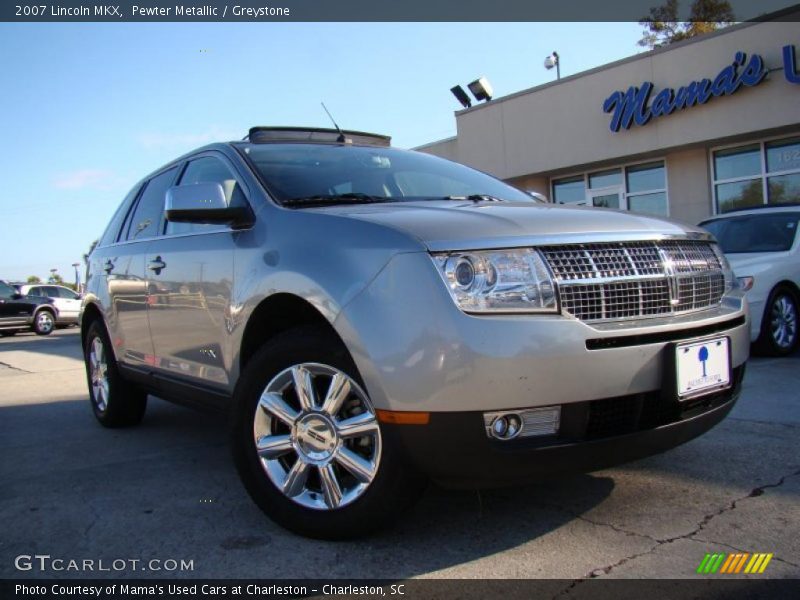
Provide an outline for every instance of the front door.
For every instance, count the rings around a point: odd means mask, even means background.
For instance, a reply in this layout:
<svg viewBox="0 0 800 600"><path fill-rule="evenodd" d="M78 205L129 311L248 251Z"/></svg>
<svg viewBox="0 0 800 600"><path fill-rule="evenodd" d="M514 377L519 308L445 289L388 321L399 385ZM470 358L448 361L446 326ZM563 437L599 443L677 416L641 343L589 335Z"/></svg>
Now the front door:
<svg viewBox="0 0 800 600"><path fill-rule="evenodd" d="M167 222L164 237L148 251L147 264L149 285L148 312L157 369L173 376L191 380L227 391L232 354L226 344L229 338L233 285L234 249L237 232L224 225ZM202 183L220 183L230 203L248 202L231 166L220 156L213 154L198 157L188 163L178 185Z"/></svg>

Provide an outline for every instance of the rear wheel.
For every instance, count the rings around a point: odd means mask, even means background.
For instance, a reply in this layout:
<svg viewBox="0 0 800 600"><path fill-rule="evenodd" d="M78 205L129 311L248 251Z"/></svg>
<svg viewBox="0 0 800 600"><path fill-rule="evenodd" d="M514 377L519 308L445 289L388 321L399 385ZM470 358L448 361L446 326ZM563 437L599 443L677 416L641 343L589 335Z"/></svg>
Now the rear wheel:
<svg viewBox="0 0 800 600"><path fill-rule="evenodd" d="M84 348L84 354L91 406L97 420L106 427L124 427L138 424L142 419L146 409L147 397L146 393L123 379L119 373L105 329L100 321L95 321L88 327Z"/></svg>
<svg viewBox="0 0 800 600"><path fill-rule="evenodd" d="M797 348L798 342L798 300L792 290L781 285L773 290L768 300L762 321L761 332L755 346L761 353L772 356L785 356L791 353Z"/></svg>
<svg viewBox="0 0 800 600"><path fill-rule="evenodd" d="M250 495L268 516L284 527L302 535L325 539L345 539L359 536L387 524L412 503L422 491L425 482L402 459L398 449L384 439L374 408L361 383L352 360L339 341L323 331L301 327L280 335L266 344L247 364L236 391L236 411L232 441L237 468Z"/></svg>
<svg viewBox="0 0 800 600"><path fill-rule="evenodd" d="M52 312L44 309L37 312L34 318L33 331L38 335L49 335L55 329L55 318Z"/></svg>

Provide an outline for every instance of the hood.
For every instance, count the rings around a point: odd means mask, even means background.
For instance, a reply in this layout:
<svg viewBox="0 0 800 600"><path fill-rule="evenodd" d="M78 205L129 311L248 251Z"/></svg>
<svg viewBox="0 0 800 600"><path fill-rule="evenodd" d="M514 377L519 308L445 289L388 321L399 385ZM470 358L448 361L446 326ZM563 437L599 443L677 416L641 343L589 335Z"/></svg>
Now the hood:
<svg viewBox="0 0 800 600"><path fill-rule="evenodd" d="M787 254L787 252L768 252L764 253L730 253L726 255L731 266L737 275L750 275L781 264L777 259Z"/></svg>
<svg viewBox="0 0 800 600"><path fill-rule="evenodd" d="M519 202L423 201L385 204L343 205L314 209L329 213L386 226L414 237L431 250L463 250L496 247L512 247L565 242L620 241L677 237L710 238L709 234L700 228L669 220L622 211L584 207L538 204Z"/></svg>

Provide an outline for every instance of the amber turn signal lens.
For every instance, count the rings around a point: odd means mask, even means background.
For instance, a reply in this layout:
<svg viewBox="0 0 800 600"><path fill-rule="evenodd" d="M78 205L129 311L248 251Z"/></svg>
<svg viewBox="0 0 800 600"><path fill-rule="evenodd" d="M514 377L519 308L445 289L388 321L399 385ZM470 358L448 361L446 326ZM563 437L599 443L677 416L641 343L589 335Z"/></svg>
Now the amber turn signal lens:
<svg viewBox="0 0 800 600"><path fill-rule="evenodd" d="M382 410L377 410L377 416L379 421L383 423L405 425L428 425L430 418L430 413L425 412L392 411Z"/></svg>

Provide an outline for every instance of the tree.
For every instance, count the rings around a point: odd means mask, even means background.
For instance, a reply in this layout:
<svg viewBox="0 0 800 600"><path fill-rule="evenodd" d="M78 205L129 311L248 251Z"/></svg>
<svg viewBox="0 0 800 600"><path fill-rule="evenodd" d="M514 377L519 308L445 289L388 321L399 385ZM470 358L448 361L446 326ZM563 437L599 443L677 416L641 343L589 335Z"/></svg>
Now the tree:
<svg viewBox="0 0 800 600"><path fill-rule="evenodd" d="M29 284L38 284L42 283L42 282L41 278L35 275L32 275L27 278L26 283Z"/></svg>
<svg viewBox="0 0 800 600"><path fill-rule="evenodd" d="M680 21L678 15L678 0L667 0L664 5L651 8L649 16L642 19L639 23L646 28L638 45L652 49L708 33L731 24L735 18L728 0L695 0L691 5L691 10L689 21Z"/></svg>

